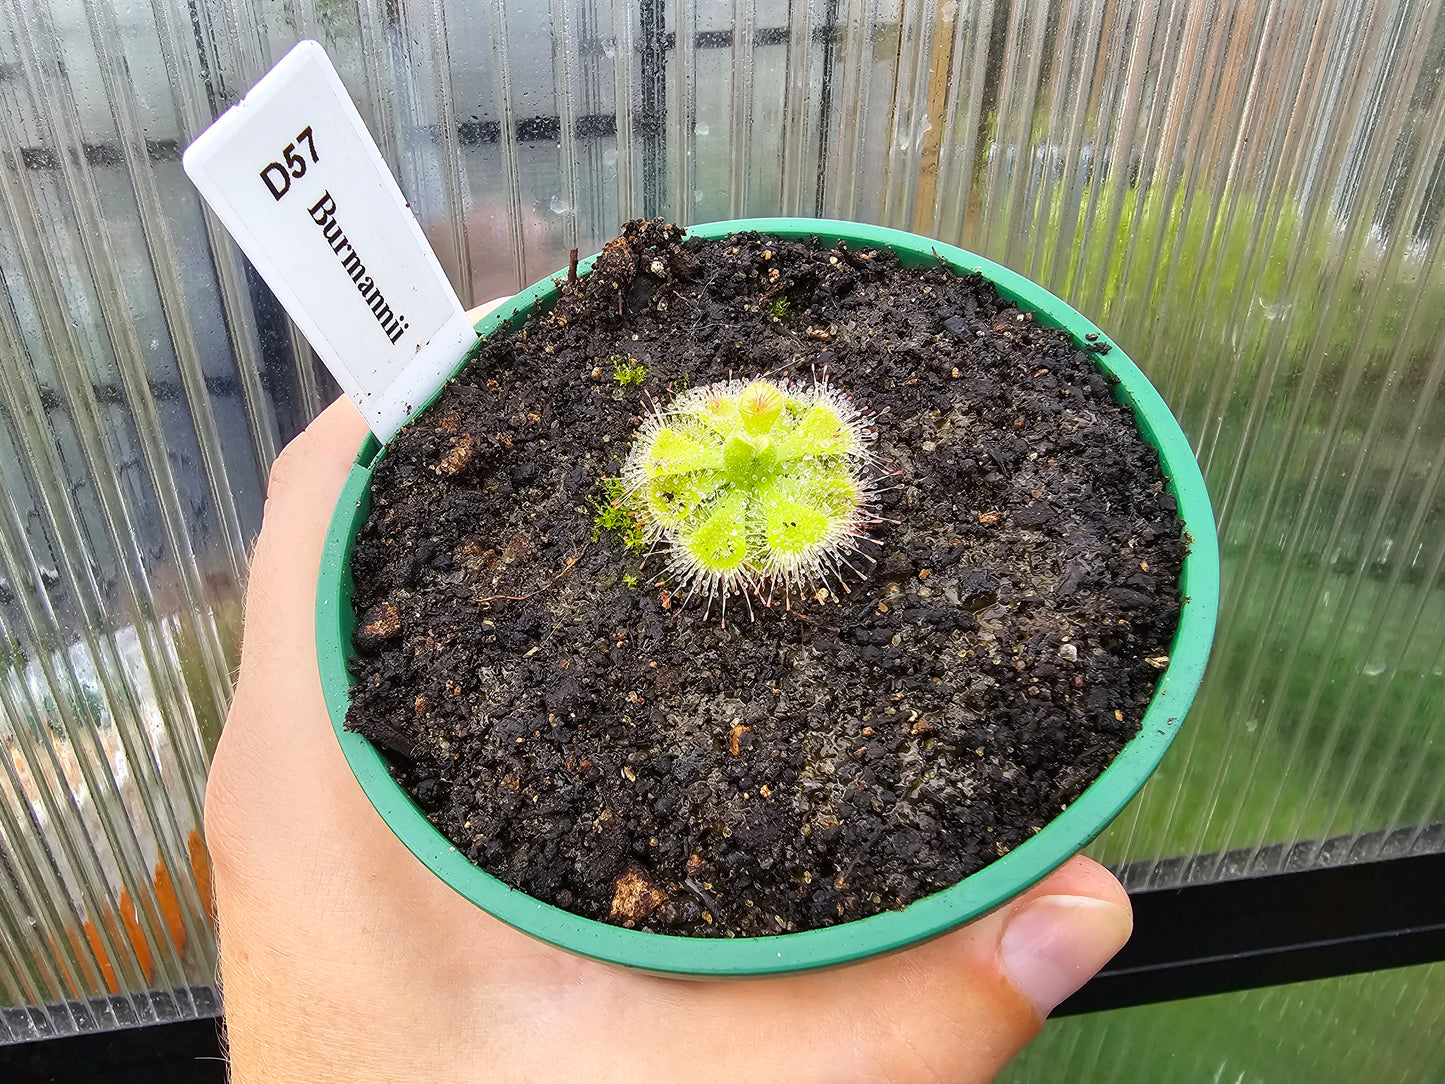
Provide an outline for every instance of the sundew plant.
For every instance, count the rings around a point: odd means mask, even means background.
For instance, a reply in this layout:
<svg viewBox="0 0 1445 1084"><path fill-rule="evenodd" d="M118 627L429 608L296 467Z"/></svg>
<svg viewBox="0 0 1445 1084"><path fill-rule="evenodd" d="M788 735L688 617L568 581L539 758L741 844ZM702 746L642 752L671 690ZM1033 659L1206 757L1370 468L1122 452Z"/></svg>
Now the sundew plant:
<svg viewBox="0 0 1445 1084"><path fill-rule="evenodd" d="M841 579L846 569L861 574L852 560L868 561L857 547L865 529L877 520L876 501L881 475L871 445L873 433L866 417L844 396L821 379L805 385L760 379L724 381L693 389L654 411L641 427L622 471L625 500L652 544L664 543L669 573L687 602L697 595L710 607L735 592L770 603L776 594L815 593L828 587L847 590Z"/></svg>

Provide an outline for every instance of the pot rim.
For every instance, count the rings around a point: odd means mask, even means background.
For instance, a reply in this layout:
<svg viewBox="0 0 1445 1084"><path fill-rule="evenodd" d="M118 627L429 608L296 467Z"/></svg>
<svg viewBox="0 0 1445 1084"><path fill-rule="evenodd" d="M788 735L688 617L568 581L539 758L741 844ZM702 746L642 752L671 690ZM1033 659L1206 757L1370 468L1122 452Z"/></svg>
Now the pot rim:
<svg viewBox="0 0 1445 1084"><path fill-rule="evenodd" d="M458 893L503 922L551 944L588 957L660 973L713 977L775 974L843 964L920 943L982 915L1029 888L1093 840L1140 790L1174 738L1203 676L1213 638L1220 591L1218 544L1210 498L1188 441L1162 398L1128 356L1090 320L1042 287L1000 265L952 245L890 228L823 219L764 218L720 221L689 227L689 234L713 239L748 230L779 237L893 249L908 266L943 262L960 274L980 272L1003 296L1044 323L1068 331L1081 349L1107 343L1108 352L1092 354L1102 372L1117 379L1116 398L1132 408L1142 436L1159 454L1168 490L1175 496L1189 549L1179 575L1183 606L1169 658L1137 733L1082 795L1030 839L974 874L905 908L820 929L760 937L702 938L632 930L571 914L509 887L471 862L427 818L389 774L383 755L366 739L344 728L352 681L346 663L353 656L350 557L356 534L369 509L369 481L383 447L369 435L342 489L325 541L316 604L316 642L321 684L334 730L353 773L385 823L420 861ZM559 272L522 291L478 322L479 341L505 326L521 324L536 302L553 299L566 272ZM596 256L578 262L579 274L590 268Z"/></svg>

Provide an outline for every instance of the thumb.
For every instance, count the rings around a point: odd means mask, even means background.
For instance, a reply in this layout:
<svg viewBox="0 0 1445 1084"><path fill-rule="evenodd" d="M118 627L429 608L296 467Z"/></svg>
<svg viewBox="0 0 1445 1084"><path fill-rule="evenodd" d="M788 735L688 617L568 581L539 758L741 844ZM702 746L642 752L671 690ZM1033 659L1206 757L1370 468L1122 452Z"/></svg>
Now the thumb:
<svg viewBox="0 0 1445 1084"><path fill-rule="evenodd" d="M877 972L863 987L869 1000L892 1008L885 1042L874 1079L946 1081L979 1084L990 1080L1038 1033L1047 1014L1094 975L1123 946L1133 927L1128 896L1109 870L1082 856L1074 858L1026 893L984 917L929 944L876 962Z"/></svg>
<svg viewBox="0 0 1445 1084"><path fill-rule="evenodd" d="M693 1010L679 1049L656 1042L632 1069L637 1079L667 1078L674 1058L706 1056L713 1070L696 1078L723 1081L744 1075L762 1059L779 1079L887 1081L891 1084L987 1084L1041 1028L1045 1015L1103 966L1125 943L1133 925L1128 896L1107 869L1086 858L1076 856L1026 893L977 920L920 946L842 968L785 977L688 986L685 1000ZM623 1000L605 1026L629 1031L628 1009L637 1009L639 1028L676 1009L682 997L676 982L652 979L650 994L635 1006ZM738 1044L740 1034L752 1037L751 1044Z"/></svg>
<svg viewBox="0 0 1445 1084"><path fill-rule="evenodd" d="M1130 899L1115 877L1100 864L1079 855L1006 908L999 944L999 964L1004 975L1043 1017L1087 982L1121 949L1133 930Z"/></svg>

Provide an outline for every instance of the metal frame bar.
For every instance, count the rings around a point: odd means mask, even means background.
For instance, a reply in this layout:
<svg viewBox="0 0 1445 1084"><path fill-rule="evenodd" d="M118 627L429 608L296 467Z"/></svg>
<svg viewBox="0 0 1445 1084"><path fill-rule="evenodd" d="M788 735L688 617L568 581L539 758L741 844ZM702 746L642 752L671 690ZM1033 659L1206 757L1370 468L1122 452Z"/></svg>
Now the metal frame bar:
<svg viewBox="0 0 1445 1084"><path fill-rule="evenodd" d="M1382 860L1131 893L1136 927L1129 943L1096 978L1056 1010L1056 1017L1352 974L1445 960L1445 851Z"/></svg>

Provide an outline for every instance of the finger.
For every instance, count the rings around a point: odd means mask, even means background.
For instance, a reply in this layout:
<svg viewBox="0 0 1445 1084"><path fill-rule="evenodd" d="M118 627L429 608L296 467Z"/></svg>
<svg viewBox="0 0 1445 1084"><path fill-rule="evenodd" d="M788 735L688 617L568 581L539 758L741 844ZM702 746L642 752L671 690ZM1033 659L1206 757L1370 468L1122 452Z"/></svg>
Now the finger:
<svg viewBox="0 0 1445 1084"><path fill-rule="evenodd" d="M999 950L1001 966L1012 984L1032 1002L1041 1019L1097 973L1126 942L1132 930L1132 909L1126 892L1109 870L1080 855L1009 907Z"/></svg>
<svg viewBox="0 0 1445 1084"><path fill-rule="evenodd" d="M1024 894L976 922L903 956L893 974L880 977L888 992L911 991L915 1011L893 1016L893 1049L884 1053L897 1058L921 1080L990 1081L1039 1030L1046 1015L1092 976L1123 946L1133 927L1128 896L1107 869L1084 857L1076 857ZM903 1070L893 1079L910 1079Z"/></svg>
<svg viewBox="0 0 1445 1084"><path fill-rule="evenodd" d="M275 665L287 672L315 674L314 645L314 603L322 550L335 504L368 428L355 408L345 397L336 400L284 449L272 467L262 524L248 581L240 681L244 683L265 667L268 681L276 680Z"/></svg>
<svg viewBox="0 0 1445 1084"><path fill-rule="evenodd" d="M258 794L284 790L292 775L331 766L340 756L330 729L316 665L314 610L317 580L325 534L341 488L367 428L350 402L339 398L283 450L272 469L262 527L253 556L246 597L242 658L236 693L215 756L208 783L207 824L217 821L217 811L228 804L246 810Z"/></svg>
<svg viewBox="0 0 1445 1084"><path fill-rule="evenodd" d="M1126 940L1132 925L1127 894L1106 869L1079 856L1016 899L976 921L922 946L847 968L790 977L687 989L664 987L653 1013L698 997L704 1004L698 1033L715 1030L709 1038L725 1051L728 1034L754 1034L766 1043L786 1078L819 1079L819 1067L832 1066L832 1079L982 1083L991 1080L1038 1031L1046 1014L1112 957Z"/></svg>
<svg viewBox="0 0 1445 1084"><path fill-rule="evenodd" d="M478 323L481 319L511 299L513 294L493 299L466 311L466 318L474 324Z"/></svg>

